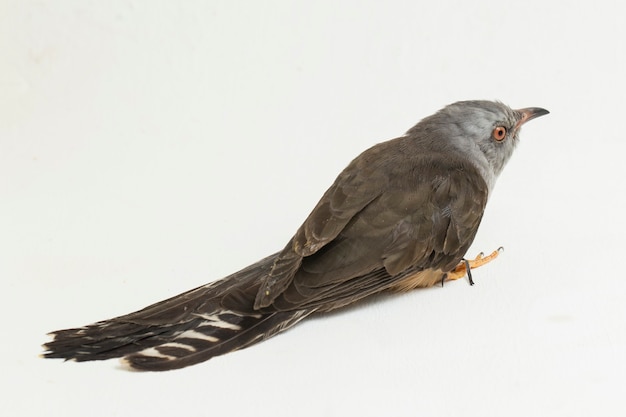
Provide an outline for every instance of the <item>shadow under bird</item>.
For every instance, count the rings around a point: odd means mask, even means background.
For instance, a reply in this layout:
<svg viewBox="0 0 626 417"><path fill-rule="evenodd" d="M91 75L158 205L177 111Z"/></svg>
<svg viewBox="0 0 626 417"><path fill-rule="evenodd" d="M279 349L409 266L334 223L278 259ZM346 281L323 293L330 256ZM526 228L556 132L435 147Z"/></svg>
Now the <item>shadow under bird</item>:
<svg viewBox="0 0 626 417"><path fill-rule="evenodd" d="M44 345L44 357L89 361L120 357L127 366L135 370L162 371L185 367L257 343L289 328L313 313L330 311L383 291L405 291L468 275L471 283L471 269L494 258L498 252L467 262L464 257L476 234L489 196L499 175L518 143L520 128L525 122L548 113L545 109L533 107L515 110L497 101L462 101L451 104L421 121L401 137L375 145L358 156L343 170L284 248L234 274L132 313L78 328L52 332L53 340Z"/></svg>

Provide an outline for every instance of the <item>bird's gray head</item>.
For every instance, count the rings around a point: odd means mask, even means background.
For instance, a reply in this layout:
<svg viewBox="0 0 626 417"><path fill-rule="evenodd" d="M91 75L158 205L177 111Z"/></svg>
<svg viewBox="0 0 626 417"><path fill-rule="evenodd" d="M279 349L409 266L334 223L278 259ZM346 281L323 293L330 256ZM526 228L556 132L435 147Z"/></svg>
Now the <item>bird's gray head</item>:
<svg viewBox="0 0 626 417"><path fill-rule="evenodd" d="M490 101L460 101L447 106L435 114L425 119L406 133L411 135L414 130L420 130L446 147L450 147L459 150L477 165L490 189L511 155L518 142L520 127L526 122L532 119L550 113L546 110L534 107L514 110L502 103Z"/></svg>

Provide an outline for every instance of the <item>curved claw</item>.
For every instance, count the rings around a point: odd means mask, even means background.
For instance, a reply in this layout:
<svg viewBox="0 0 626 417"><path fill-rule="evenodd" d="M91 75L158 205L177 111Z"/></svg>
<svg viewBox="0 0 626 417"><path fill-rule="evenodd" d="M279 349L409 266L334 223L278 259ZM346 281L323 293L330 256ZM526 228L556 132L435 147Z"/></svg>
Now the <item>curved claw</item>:
<svg viewBox="0 0 626 417"><path fill-rule="evenodd" d="M474 269L484 265L492 261L498 257L498 255L504 251L504 247L500 247L494 251L490 254L486 256L482 252L477 255L475 259L471 260L462 260L452 271L447 274L447 280L455 280L461 278L467 274L471 284L473 285L473 281L471 278L471 269Z"/></svg>

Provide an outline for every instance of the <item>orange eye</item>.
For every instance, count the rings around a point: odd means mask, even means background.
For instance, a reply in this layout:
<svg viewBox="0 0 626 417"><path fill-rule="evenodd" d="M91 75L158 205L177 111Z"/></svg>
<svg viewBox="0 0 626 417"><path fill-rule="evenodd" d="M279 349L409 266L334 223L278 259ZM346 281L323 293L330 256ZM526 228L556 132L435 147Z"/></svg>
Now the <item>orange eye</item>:
<svg viewBox="0 0 626 417"><path fill-rule="evenodd" d="M492 132L492 138L497 141L501 141L505 139L507 132L506 128L502 126L496 126Z"/></svg>

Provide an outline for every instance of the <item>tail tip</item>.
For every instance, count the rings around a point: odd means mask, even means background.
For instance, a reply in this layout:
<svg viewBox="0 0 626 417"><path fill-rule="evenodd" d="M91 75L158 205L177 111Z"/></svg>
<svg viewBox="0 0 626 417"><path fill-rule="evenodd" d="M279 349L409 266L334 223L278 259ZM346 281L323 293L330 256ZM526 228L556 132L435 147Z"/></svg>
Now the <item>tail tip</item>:
<svg viewBox="0 0 626 417"><path fill-rule="evenodd" d="M135 372L141 372L141 370L135 367L134 368L132 361L127 357L129 356L127 356L119 358L118 365L118 369L126 371Z"/></svg>

